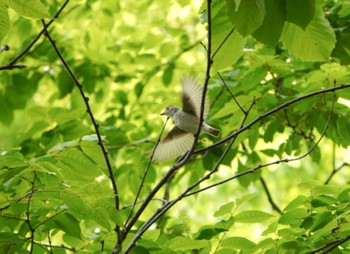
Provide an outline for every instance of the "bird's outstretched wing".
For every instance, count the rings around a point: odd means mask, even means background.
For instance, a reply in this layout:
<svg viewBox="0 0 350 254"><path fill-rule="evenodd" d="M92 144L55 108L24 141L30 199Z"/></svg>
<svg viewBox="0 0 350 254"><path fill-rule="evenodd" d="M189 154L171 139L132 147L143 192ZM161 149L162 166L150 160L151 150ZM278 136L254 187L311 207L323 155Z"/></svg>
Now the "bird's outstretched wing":
<svg viewBox="0 0 350 254"><path fill-rule="evenodd" d="M167 135L158 145L155 150L153 155L153 159L156 161L160 161L173 159L182 155L191 148L192 145L194 140L194 135L185 131L182 130L175 126Z"/></svg>
<svg viewBox="0 0 350 254"><path fill-rule="evenodd" d="M190 76L187 76L183 78L182 83L182 96L183 110L188 113L195 115L199 118L200 114L201 106L202 95L203 89L197 82L194 78ZM209 109L209 102L206 96L204 110L203 115L205 120L206 116L207 117Z"/></svg>

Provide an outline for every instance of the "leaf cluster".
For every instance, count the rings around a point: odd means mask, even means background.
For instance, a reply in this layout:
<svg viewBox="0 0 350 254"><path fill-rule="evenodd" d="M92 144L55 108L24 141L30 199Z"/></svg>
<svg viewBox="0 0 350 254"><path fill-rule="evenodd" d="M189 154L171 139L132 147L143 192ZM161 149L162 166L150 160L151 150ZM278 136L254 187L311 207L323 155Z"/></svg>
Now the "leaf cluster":
<svg viewBox="0 0 350 254"><path fill-rule="evenodd" d="M298 0L207 0L200 6L187 0L169 1L154 0L104 1L81 0L77 1L0 0L0 56L0 253L68 253L72 252L105 253L349 253L349 183L347 176L350 135L349 22L350 10L344 1ZM194 74L203 84L212 105L206 123L221 129L221 137L217 139L202 135L189 153L175 162L152 163L148 154L159 140L164 121L159 115L165 106L179 103L180 81L182 74Z"/></svg>

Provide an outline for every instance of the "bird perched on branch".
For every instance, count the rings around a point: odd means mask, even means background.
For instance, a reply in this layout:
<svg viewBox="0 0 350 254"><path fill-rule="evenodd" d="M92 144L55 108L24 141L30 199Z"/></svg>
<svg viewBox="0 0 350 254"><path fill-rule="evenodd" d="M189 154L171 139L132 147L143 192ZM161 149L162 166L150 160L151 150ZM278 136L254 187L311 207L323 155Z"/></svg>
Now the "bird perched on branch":
<svg viewBox="0 0 350 254"><path fill-rule="evenodd" d="M177 106L168 106L161 115L166 115L174 120L175 126L158 145L154 151L153 159L157 161L168 160L173 159L183 154L190 149L194 141L194 135L197 129L199 121L201 109L201 105L203 89L193 77L187 76L182 81L182 109ZM214 137L218 137L221 131L210 126L203 121L201 128L201 133L207 133ZM209 108L209 102L207 98L205 100L203 112L203 120L205 120L208 114Z"/></svg>

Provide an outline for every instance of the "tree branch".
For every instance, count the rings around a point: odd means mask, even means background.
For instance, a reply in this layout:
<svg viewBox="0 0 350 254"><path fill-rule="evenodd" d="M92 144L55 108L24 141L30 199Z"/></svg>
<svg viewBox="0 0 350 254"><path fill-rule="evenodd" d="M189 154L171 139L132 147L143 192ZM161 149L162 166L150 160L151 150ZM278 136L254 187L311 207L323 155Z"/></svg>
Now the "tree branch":
<svg viewBox="0 0 350 254"><path fill-rule="evenodd" d="M185 196L188 196L193 195L198 193L220 185L247 174L253 173L258 170L265 167L282 163L288 163L294 161L300 160L304 158L310 154L318 145L325 135L326 132L329 126L332 114L334 109L335 99L335 92L333 95L333 99L331 109L324 129L320 137L314 145L304 154L300 156L293 158L287 158L263 164L257 165L257 166L253 168L239 173L233 176L226 179L200 189L190 193Z"/></svg>
<svg viewBox="0 0 350 254"><path fill-rule="evenodd" d="M268 200L272 207L272 209L276 211L281 214L282 212L280 208L278 206L274 201L271 194L265 181L263 177L260 177L260 181L268 198Z"/></svg>
<svg viewBox="0 0 350 254"><path fill-rule="evenodd" d="M309 254L315 254L320 252L324 250L325 251L321 253L329 253L334 249L349 240L350 240L350 235L347 236L342 238L337 239L322 246L314 250L309 252Z"/></svg>
<svg viewBox="0 0 350 254"><path fill-rule="evenodd" d="M60 14L67 5L69 1L70 0L66 0L57 12L49 22L44 25L44 27L38 34L25 49L21 52L7 64L3 66L0 66L0 71L3 70L9 70L17 68L22 68L26 67L25 65L21 64L16 64L19 60L25 56L28 52L35 44L45 32L48 27L54 22L54 20L58 18Z"/></svg>
<svg viewBox="0 0 350 254"><path fill-rule="evenodd" d="M104 146L102 137L100 133L99 126L92 112L89 102L89 98L84 94L83 86L78 80L75 76L68 64L65 60L57 47L55 42L50 35L46 28L47 26L43 20L42 20L45 36L47 37L55 51L58 57L74 82L75 86L78 88L86 106L88 115L89 115L97 136L98 140L98 144L100 147L103 154L108 171L114 194L115 200L115 207L118 212L120 208L119 199L119 194L111 163L108 157L108 152L105 146ZM121 233L119 225L116 225L115 230L117 234L118 242L121 243Z"/></svg>
<svg viewBox="0 0 350 254"><path fill-rule="evenodd" d="M305 95L300 96L296 98L286 102L263 114L260 115L255 119L243 127L234 132L216 143L210 146L203 148L198 149L193 152L193 154L203 153L205 151L211 150L220 146L224 144L231 139L252 127L255 124L259 122L263 119L287 107L305 99L318 95L328 93L332 93L338 90L347 89L345 88L350 88L350 84L343 84L345 85L336 86L331 88L315 91Z"/></svg>
<svg viewBox="0 0 350 254"><path fill-rule="evenodd" d="M167 119L159 135L156 143L153 149L150 157L142 179L139 187L130 212L127 219L124 224L124 228L125 228L129 221L131 217L134 210L134 208L137 203L139 196L144 185L144 182L148 173L154 154L155 151L160 141L162 135L164 131L166 126L169 119L169 117L167 117ZM150 199L149 202L151 201Z"/></svg>

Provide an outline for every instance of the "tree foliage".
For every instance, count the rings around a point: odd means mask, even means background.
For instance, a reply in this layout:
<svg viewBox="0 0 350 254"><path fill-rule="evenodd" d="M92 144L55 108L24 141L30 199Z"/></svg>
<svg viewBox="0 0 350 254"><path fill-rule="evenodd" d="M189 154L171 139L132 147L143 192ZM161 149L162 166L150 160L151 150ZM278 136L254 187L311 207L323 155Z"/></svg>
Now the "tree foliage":
<svg viewBox="0 0 350 254"><path fill-rule="evenodd" d="M7 253L323 253L348 253L350 234L349 218L350 188L348 179L350 134L349 2L333 0L225 0L208 0L201 3L184 0L76 1L0 0L0 85L0 253ZM182 75L194 75L202 84L210 99L211 109L207 122L222 131L219 139L195 133L195 142L190 151L176 161L153 163L150 152L170 125L159 114L168 104L179 104L180 80Z"/></svg>

